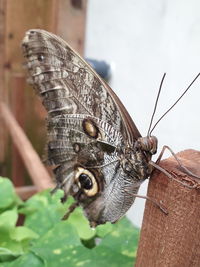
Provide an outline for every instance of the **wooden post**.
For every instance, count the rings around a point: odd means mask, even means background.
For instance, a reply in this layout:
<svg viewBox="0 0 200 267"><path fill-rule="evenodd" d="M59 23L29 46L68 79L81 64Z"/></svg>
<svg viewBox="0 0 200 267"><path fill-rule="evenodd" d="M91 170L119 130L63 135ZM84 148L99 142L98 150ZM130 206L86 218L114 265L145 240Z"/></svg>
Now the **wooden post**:
<svg viewBox="0 0 200 267"><path fill-rule="evenodd" d="M163 205L167 208L169 214L165 215L162 211L157 208L149 201L146 202L145 210L141 232L140 240L137 254L136 267L154 267L158 266L167 267L199 267L200 265L200 180L192 177L182 171L175 158L173 157L162 161L160 166L165 169L180 181L189 185L195 185L199 184L196 189L190 189L174 180L170 179L165 175L159 171L155 171L149 183L148 192L148 196L158 201L162 201ZM193 150L187 150L177 154L183 165L195 174L200 176L200 152Z"/></svg>

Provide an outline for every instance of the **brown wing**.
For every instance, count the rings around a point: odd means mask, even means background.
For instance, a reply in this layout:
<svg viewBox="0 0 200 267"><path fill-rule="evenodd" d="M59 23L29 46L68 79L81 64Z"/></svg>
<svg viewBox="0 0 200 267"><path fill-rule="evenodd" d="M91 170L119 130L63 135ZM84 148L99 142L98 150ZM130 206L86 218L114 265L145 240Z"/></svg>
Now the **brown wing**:
<svg viewBox="0 0 200 267"><path fill-rule="evenodd" d="M48 157L49 163L59 165L55 170L57 184L57 188L62 188L65 192L65 196L71 194L83 207L90 221L95 221L99 224L108 221L114 222L119 219L133 203L134 199L132 195L126 194L126 189L130 192L136 192L140 186L137 181L123 170L121 162L126 146L128 145L132 146L138 138L140 134L125 108L119 99L109 86L101 79L87 63L60 38L52 34L42 30L31 30L27 32L22 44L23 52L26 59L26 64L29 74L29 80L33 85L37 92L41 97L44 105L48 113ZM86 185L82 184L83 179L89 179L92 184Z"/></svg>
<svg viewBox="0 0 200 267"><path fill-rule="evenodd" d="M123 139L132 142L141 136L131 118L122 103L113 91L79 55L64 41L55 35L43 30L31 30L27 32L22 44L24 55L27 59L27 65L30 75L30 80L33 84L43 99L43 103L51 117L61 114L68 113L89 115L107 123L123 136Z"/></svg>

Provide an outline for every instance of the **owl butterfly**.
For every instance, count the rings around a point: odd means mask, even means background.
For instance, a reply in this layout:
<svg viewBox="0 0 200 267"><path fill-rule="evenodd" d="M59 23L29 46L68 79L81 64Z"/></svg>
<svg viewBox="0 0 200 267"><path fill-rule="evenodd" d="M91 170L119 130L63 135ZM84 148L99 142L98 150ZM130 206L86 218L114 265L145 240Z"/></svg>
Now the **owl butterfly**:
<svg viewBox="0 0 200 267"><path fill-rule="evenodd" d="M130 116L117 96L105 82L66 42L57 36L46 31L37 29L28 31L23 39L22 46L24 56L26 60L26 65L29 75L29 81L40 96L43 104L48 113L47 125L48 133L47 153L48 158L47 163L55 166L54 171L57 185L55 189L64 189L64 202L70 194L75 200L75 206L80 204L92 226L109 222L113 223L123 216L133 203L141 183L151 175L153 168L151 161L151 156L157 152L157 139L153 136L142 137Z"/></svg>

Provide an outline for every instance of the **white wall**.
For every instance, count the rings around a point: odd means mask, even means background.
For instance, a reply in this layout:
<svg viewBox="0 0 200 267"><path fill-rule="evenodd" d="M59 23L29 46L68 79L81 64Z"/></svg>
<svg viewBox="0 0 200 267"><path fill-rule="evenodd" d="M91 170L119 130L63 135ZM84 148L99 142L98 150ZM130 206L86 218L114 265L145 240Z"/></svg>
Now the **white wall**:
<svg viewBox="0 0 200 267"><path fill-rule="evenodd" d="M123 102L143 136L146 135L152 111L160 81L164 72L167 72L157 113L158 119L164 112L180 95L200 70L200 1L196 0L122 0L89 0L88 5L88 13L85 56L97 59L104 60L113 65L111 86ZM200 149L200 104L200 78L177 106L162 121L155 130L154 133L159 139L159 148L161 149L164 144L168 145L176 152L189 148ZM138 199L128 214L136 225L141 225L144 204L144 200ZM140 194L145 194L147 182L141 189Z"/></svg>

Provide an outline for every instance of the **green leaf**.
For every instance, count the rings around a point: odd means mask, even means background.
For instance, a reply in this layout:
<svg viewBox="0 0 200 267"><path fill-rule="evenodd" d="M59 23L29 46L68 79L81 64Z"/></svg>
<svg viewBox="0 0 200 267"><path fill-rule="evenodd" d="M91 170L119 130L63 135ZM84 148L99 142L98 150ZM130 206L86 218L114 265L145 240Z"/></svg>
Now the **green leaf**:
<svg viewBox="0 0 200 267"><path fill-rule="evenodd" d="M7 178L0 177L0 212L10 207L15 204L17 205L19 201L19 199L16 194L14 190L13 186L10 180Z"/></svg>
<svg viewBox="0 0 200 267"><path fill-rule="evenodd" d="M82 209L78 208L72 213L67 221L61 221L61 219L74 200L70 199L64 205L60 202L63 192L59 191L52 196L48 190L33 196L20 207L19 212L25 214L25 226L15 227L18 215L17 212L17 202L15 196L12 204L7 205L8 210L13 206L16 208L3 212L0 216L0 262L6 261L4 263L0 263L0 267L24 267L29 265L34 267L53 267L57 266L62 267L87 266L98 267L102 266L109 267L128 266L133 266L134 260L136 253L139 230L136 228L125 218L113 225L109 223L99 226L94 230L91 229L87 220L83 215Z"/></svg>
<svg viewBox="0 0 200 267"><path fill-rule="evenodd" d="M89 266L100 267L102 266L107 267L120 267L118 266L132 267L134 263L134 259L132 257L126 256L122 254L112 250L113 249L106 246L105 246L100 245L92 249L92 255L90 252L88 256L90 260L90 262ZM85 267L88 265L84 264L86 265L81 265Z"/></svg>
<svg viewBox="0 0 200 267"><path fill-rule="evenodd" d="M11 258L16 257L21 255L24 253L23 244L20 242L15 241L10 238L10 234L9 231L5 230L6 231L1 231L0 238L0 261L6 260L4 259L7 258Z"/></svg>
<svg viewBox="0 0 200 267"><path fill-rule="evenodd" d="M5 261L12 260L17 257L25 253L28 249L30 245L31 244L29 244L31 240L38 237L38 235L36 234L31 230L26 227L20 226L22 227L15 227L16 222L17 218L17 214L16 210L11 210L13 211L7 211L1 214L0 217L0 261Z"/></svg>
<svg viewBox="0 0 200 267"><path fill-rule="evenodd" d="M77 208L70 216L67 221L76 228L77 231L80 238L85 240L86 239L90 239L96 235L96 229L92 229L90 226L88 221L83 214L83 212L81 208Z"/></svg>
<svg viewBox="0 0 200 267"><path fill-rule="evenodd" d="M40 236L34 232L30 229L24 226L19 226L15 228L13 228L10 232L10 238L13 240L15 240L19 242L25 240L29 240L36 239Z"/></svg>
<svg viewBox="0 0 200 267"><path fill-rule="evenodd" d="M45 267L45 265L43 261L37 256L34 253L30 252L26 254L11 262L8 262L0 264L0 267L28 267L26 266L35 267Z"/></svg>
<svg viewBox="0 0 200 267"><path fill-rule="evenodd" d="M31 229L35 232L41 235L45 233L53 227L56 223L60 222L61 218L61 213L59 206L63 204L59 203L57 198L55 201L54 197L51 196L49 191L44 191L35 195L27 201L23 208L19 210L19 212L25 214L26 216L24 225Z"/></svg>
<svg viewBox="0 0 200 267"><path fill-rule="evenodd" d="M126 256L135 257L136 255L137 246L139 237L139 229L133 226L131 222L125 217L122 219L117 223L113 225L113 230L104 237L101 242L99 246L103 246L111 248L113 251L121 253Z"/></svg>
<svg viewBox="0 0 200 267"><path fill-rule="evenodd" d="M65 221L58 224L44 236L36 242L31 250L33 252L44 261L46 266L51 267L57 266L62 267L89 266L95 267L106 266L110 267L127 266L125 267L133 266L133 257L130 257L117 252L111 248L107 246L100 245L92 249L88 249L83 246L80 241L75 228L70 223Z"/></svg>
<svg viewBox="0 0 200 267"><path fill-rule="evenodd" d="M0 262L9 261L10 261L16 258L17 256L14 254L13 253L10 249L6 248L0 247Z"/></svg>
<svg viewBox="0 0 200 267"><path fill-rule="evenodd" d="M60 222L64 214L65 214L69 207L73 202L72 198L70 199L63 205L60 200L63 194L63 193L60 189L57 193L52 196L49 191L45 191L34 196L27 201L25 205L20 211L22 213L27 215L25 221L25 225L32 229L36 232L41 235L51 229L56 223ZM80 237L83 239L89 239L95 235L96 231L92 230L89 225L88 220L83 216L81 208L77 208L69 217L68 222L76 226Z"/></svg>
<svg viewBox="0 0 200 267"><path fill-rule="evenodd" d="M11 228L15 226L18 218L18 214L16 208L15 208L12 210L4 211L4 212L0 214L0 233L1 235L1 230L6 228Z"/></svg>
<svg viewBox="0 0 200 267"><path fill-rule="evenodd" d="M108 223L101 225L97 226L96 231L97 236L102 238L104 237L113 230L114 226L114 225L110 223Z"/></svg>
<svg viewBox="0 0 200 267"><path fill-rule="evenodd" d="M65 221L59 223L51 230L39 240L35 243L33 248L31 249L36 255L44 260L46 266L50 267L57 266L61 267L67 265L68 267L72 266L76 266L76 263L80 262L87 260L88 262L88 255L84 257L90 250L86 249L82 244L75 228L69 222ZM81 255L84 256L82 260L78 257Z"/></svg>
<svg viewBox="0 0 200 267"><path fill-rule="evenodd" d="M51 230L47 232L44 236L37 240L31 250L33 252L42 259L46 262L46 266L61 266L57 264L64 258L67 256L71 258L73 254L69 255L68 250L70 250L77 246L81 246L85 249L82 244L74 227L66 221L62 221L54 226Z"/></svg>

